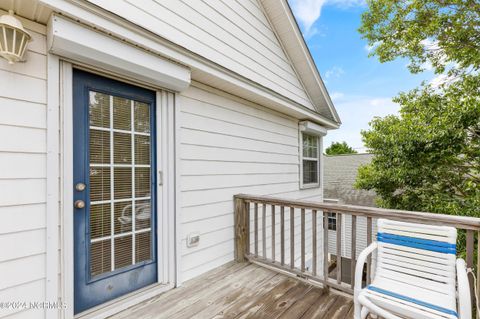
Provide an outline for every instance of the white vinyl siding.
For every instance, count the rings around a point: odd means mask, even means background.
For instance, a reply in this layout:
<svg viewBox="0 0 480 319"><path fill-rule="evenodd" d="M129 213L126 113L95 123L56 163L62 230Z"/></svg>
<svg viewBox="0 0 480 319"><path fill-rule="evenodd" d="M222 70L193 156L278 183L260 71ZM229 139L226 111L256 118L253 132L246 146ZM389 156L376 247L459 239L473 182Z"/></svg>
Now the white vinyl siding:
<svg viewBox="0 0 480 319"><path fill-rule="evenodd" d="M45 301L46 253L46 114L47 87L46 76L47 65L45 36L29 29L33 39L26 54L27 62L9 65L4 59L0 59L0 138L0 245L1 249L0 262L0 301ZM8 309L4 307L0 309L0 317L17 318L43 318L45 311L21 309Z"/></svg>
<svg viewBox="0 0 480 319"><path fill-rule="evenodd" d="M358 257L361 252L367 247L367 219L364 217L357 217L357 225L356 232L357 236L356 243L356 256ZM351 240L352 242L351 229L352 224L351 221L351 216L344 216L342 221L344 222L344 227L343 229L345 233L343 242L342 247L342 256L344 257L351 258ZM376 236L377 228L377 224L376 219L372 219L372 240L375 240Z"/></svg>
<svg viewBox="0 0 480 319"><path fill-rule="evenodd" d="M341 247L342 257L351 258L351 248L352 238L351 234L352 228L352 219L350 215L342 215L342 245ZM356 232L357 237L356 240L356 256L358 257L361 252L366 248L367 244L367 221L365 217L358 216L356 221L357 225ZM336 255L336 231L333 230L329 230L329 253L335 255ZM373 220L373 234L375 234L376 226L376 220ZM337 230L339 226L337 222Z"/></svg>
<svg viewBox="0 0 480 319"><path fill-rule="evenodd" d="M181 280L187 280L224 263L233 260L234 247L233 214L233 195L241 193L271 195L298 199L321 200L321 188L299 190L299 138L298 121L294 119L240 99L217 91L204 90L201 85L187 90L180 95L177 101L180 112L178 120L180 124L180 164L181 209L178 213L181 221ZM186 244L187 234L200 231L200 245L189 249ZM271 226L270 221L271 208L267 206L267 247L270 247ZM296 213L295 225L298 236L300 231L300 214ZM307 225L307 235L311 234L311 218L309 212L306 217ZM287 238L289 238L289 210L285 209ZM277 238L280 238L279 231L280 211L277 206ZM307 244L307 252L312 247ZM258 213L261 217L261 206Z"/></svg>
<svg viewBox="0 0 480 319"><path fill-rule="evenodd" d="M197 1L163 0L154 1L150 0L136 1L130 0L114 1L88 0L94 3L203 57L311 109L314 108L304 88L263 12L258 3L236 0L213 0Z"/></svg>

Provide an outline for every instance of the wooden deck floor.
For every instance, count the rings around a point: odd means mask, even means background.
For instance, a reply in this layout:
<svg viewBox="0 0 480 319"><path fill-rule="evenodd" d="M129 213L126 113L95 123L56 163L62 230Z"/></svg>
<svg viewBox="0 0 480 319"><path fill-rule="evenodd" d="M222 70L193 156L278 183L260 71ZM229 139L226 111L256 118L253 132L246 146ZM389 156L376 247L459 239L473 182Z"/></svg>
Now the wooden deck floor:
<svg viewBox="0 0 480 319"><path fill-rule="evenodd" d="M314 287L296 279L253 264L241 263L233 263L220 267L192 280L188 281L181 287L155 297L141 304L126 310L112 317L116 319L135 318L139 319L168 318L196 318L201 319L216 318L243 318L294 319L298 318L333 319L353 318L353 305L352 298L330 292L326 294L322 289Z"/></svg>

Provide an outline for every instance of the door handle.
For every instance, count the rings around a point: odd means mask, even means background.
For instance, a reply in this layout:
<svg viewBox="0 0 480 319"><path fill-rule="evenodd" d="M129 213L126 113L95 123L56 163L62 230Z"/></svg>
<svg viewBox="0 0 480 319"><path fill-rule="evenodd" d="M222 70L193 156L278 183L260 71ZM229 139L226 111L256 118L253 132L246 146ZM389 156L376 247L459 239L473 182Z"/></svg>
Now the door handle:
<svg viewBox="0 0 480 319"><path fill-rule="evenodd" d="M75 208L79 209L83 209L85 206L85 202L82 200L76 200L74 204Z"/></svg>

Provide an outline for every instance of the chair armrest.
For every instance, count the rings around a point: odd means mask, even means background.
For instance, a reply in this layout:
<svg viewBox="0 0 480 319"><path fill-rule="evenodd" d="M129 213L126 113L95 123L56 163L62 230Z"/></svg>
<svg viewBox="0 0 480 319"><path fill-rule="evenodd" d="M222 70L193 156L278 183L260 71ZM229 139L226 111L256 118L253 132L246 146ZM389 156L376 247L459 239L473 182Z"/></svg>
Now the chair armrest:
<svg viewBox="0 0 480 319"><path fill-rule="evenodd" d="M470 287L466 267L466 262L462 259L457 259L456 263L456 267L458 288L458 293L459 319L472 319L472 309L471 302Z"/></svg>
<svg viewBox="0 0 480 319"><path fill-rule="evenodd" d="M362 281L364 264L365 264L367 258L378 246L376 242L374 242L371 244L361 252L357 260L355 270L355 279L354 296L355 300L356 300L362 288Z"/></svg>

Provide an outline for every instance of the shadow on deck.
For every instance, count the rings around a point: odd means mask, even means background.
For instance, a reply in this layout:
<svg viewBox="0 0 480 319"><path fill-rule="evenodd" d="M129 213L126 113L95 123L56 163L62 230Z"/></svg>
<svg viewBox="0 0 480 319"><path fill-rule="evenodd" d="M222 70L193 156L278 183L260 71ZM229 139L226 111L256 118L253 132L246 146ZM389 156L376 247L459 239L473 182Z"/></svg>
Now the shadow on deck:
<svg viewBox="0 0 480 319"><path fill-rule="evenodd" d="M134 318L142 319L153 318L260 318L275 319L273 318L294 319L299 318L334 319L353 318L353 303L352 298L315 287L295 278L249 263L229 263L189 281L185 282L183 286L164 293L111 317L115 319Z"/></svg>

